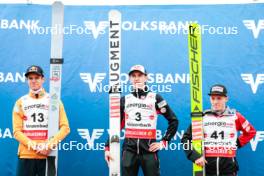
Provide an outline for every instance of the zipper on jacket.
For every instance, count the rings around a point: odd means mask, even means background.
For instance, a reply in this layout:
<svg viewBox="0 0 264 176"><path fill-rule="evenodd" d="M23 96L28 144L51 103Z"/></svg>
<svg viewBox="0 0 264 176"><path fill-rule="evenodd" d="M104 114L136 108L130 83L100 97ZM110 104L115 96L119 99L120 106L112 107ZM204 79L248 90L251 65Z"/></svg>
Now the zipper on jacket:
<svg viewBox="0 0 264 176"><path fill-rule="evenodd" d="M219 176L219 157L217 157L216 166L217 172L217 176Z"/></svg>
<svg viewBox="0 0 264 176"><path fill-rule="evenodd" d="M137 154L139 154L139 139L137 139Z"/></svg>

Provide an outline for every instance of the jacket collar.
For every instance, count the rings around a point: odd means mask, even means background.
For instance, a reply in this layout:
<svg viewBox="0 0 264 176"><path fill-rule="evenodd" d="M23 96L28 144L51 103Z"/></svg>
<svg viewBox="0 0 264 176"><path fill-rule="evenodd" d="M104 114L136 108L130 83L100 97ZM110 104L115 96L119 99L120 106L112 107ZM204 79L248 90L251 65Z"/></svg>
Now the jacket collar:
<svg viewBox="0 0 264 176"><path fill-rule="evenodd" d="M44 97L44 96L46 92L44 88L42 88L38 91L34 91L30 90L29 92L29 96L35 99L41 98Z"/></svg>

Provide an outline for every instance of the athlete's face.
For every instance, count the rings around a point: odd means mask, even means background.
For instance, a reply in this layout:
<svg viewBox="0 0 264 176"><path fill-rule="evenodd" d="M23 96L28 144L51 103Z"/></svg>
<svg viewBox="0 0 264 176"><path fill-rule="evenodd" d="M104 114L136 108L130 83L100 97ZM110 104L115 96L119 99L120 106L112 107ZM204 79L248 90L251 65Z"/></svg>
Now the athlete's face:
<svg viewBox="0 0 264 176"><path fill-rule="evenodd" d="M40 89L40 87L41 89L44 82L44 77L43 77L39 75L34 73L30 73L27 78L29 87L30 89L35 91Z"/></svg>
<svg viewBox="0 0 264 176"><path fill-rule="evenodd" d="M225 110L227 101L228 101L228 97L217 95L211 95L210 98L211 106L214 111L221 111L221 112Z"/></svg>
<svg viewBox="0 0 264 176"><path fill-rule="evenodd" d="M135 87L133 88L140 89L144 89L146 81L147 81L147 76L144 74L138 71L135 71L131 73L129 79L130 77L131 84Z"/></svg>

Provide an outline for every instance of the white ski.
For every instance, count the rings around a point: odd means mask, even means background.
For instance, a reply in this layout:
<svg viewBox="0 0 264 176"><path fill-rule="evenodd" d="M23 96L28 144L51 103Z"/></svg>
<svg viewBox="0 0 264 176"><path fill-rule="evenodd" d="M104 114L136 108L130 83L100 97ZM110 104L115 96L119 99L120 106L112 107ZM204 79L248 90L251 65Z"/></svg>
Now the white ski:
<svg viewBox="0 0 264 176"><path fill-rule="evenodd" d="M59 109L61 94L61 85L62 69L63 57L62 59L63 42L63 38L64 16L64 6L61 2L57 1L52 4L52 23L51 44L51 48L50 71L50 89L49 87L50 98L48 128L48 135L49 139L53 137L59 130ZM57 174L58 152L58 150L52 150L48 157L47 162L47 169L46 176L56 176Z"/></svg>
<svg viewBox="0 0 264 176"><path fill-rule="evenodd" d="M114 160L110 160L109 173L110 176L120 176L120 83L121 51L121 13L116 10L111 10L109 13L109 86L111 90L109 94L109 111L110 131L109 129L110 137L109 141L110 143L110 153Z"/></svg>

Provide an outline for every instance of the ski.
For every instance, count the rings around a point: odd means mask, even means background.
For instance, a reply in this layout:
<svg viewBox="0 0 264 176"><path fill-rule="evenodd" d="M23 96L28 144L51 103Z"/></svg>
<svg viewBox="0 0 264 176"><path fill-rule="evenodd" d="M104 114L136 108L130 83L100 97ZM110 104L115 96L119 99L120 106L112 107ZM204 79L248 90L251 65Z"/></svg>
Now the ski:
<svg viewBox="0 0 264 176"><path fill-rule="evenodd" d="M111 89L109 95L109 118L110 126L109 124L110 144L110 153L114 160L110 160L109 171L109 176L120 176L120 96L120 78L121 56L121 13L116 10L111 10L109 13L109 70L109 86Z"/></svg>
<svg viewBox="0 0 264 176"><path fill-rule="evenodd" d="M51 47L50 70L50 82L49 86L50 100L49 110L48 131L48 135L49 139L53 137L59 130L59 111L61 92L61 86L62 66L63 60L62 56L63 44L64 10L64 6L61 2L57 1L52 4L52 24L51 43ZM47 159L46 176L57 176L58 154L58 150L52 150Z"/></svg>
<svg viewBox="0 0 264 176"><path fill-rule="evenodd" d="M203 147L202 143L203 139L203 131L202 120L203 116L202 87L202 69L201 38L200 27L198 24L194 23L189 25L188 42L189 61L190 75L190 86L191 106L191 110L192 132L192 141L193 149L196 150L199 154L203 154ZM193 164L193 176L201 176L205 175L203 167L201 167L195 164Z"/></svg>

